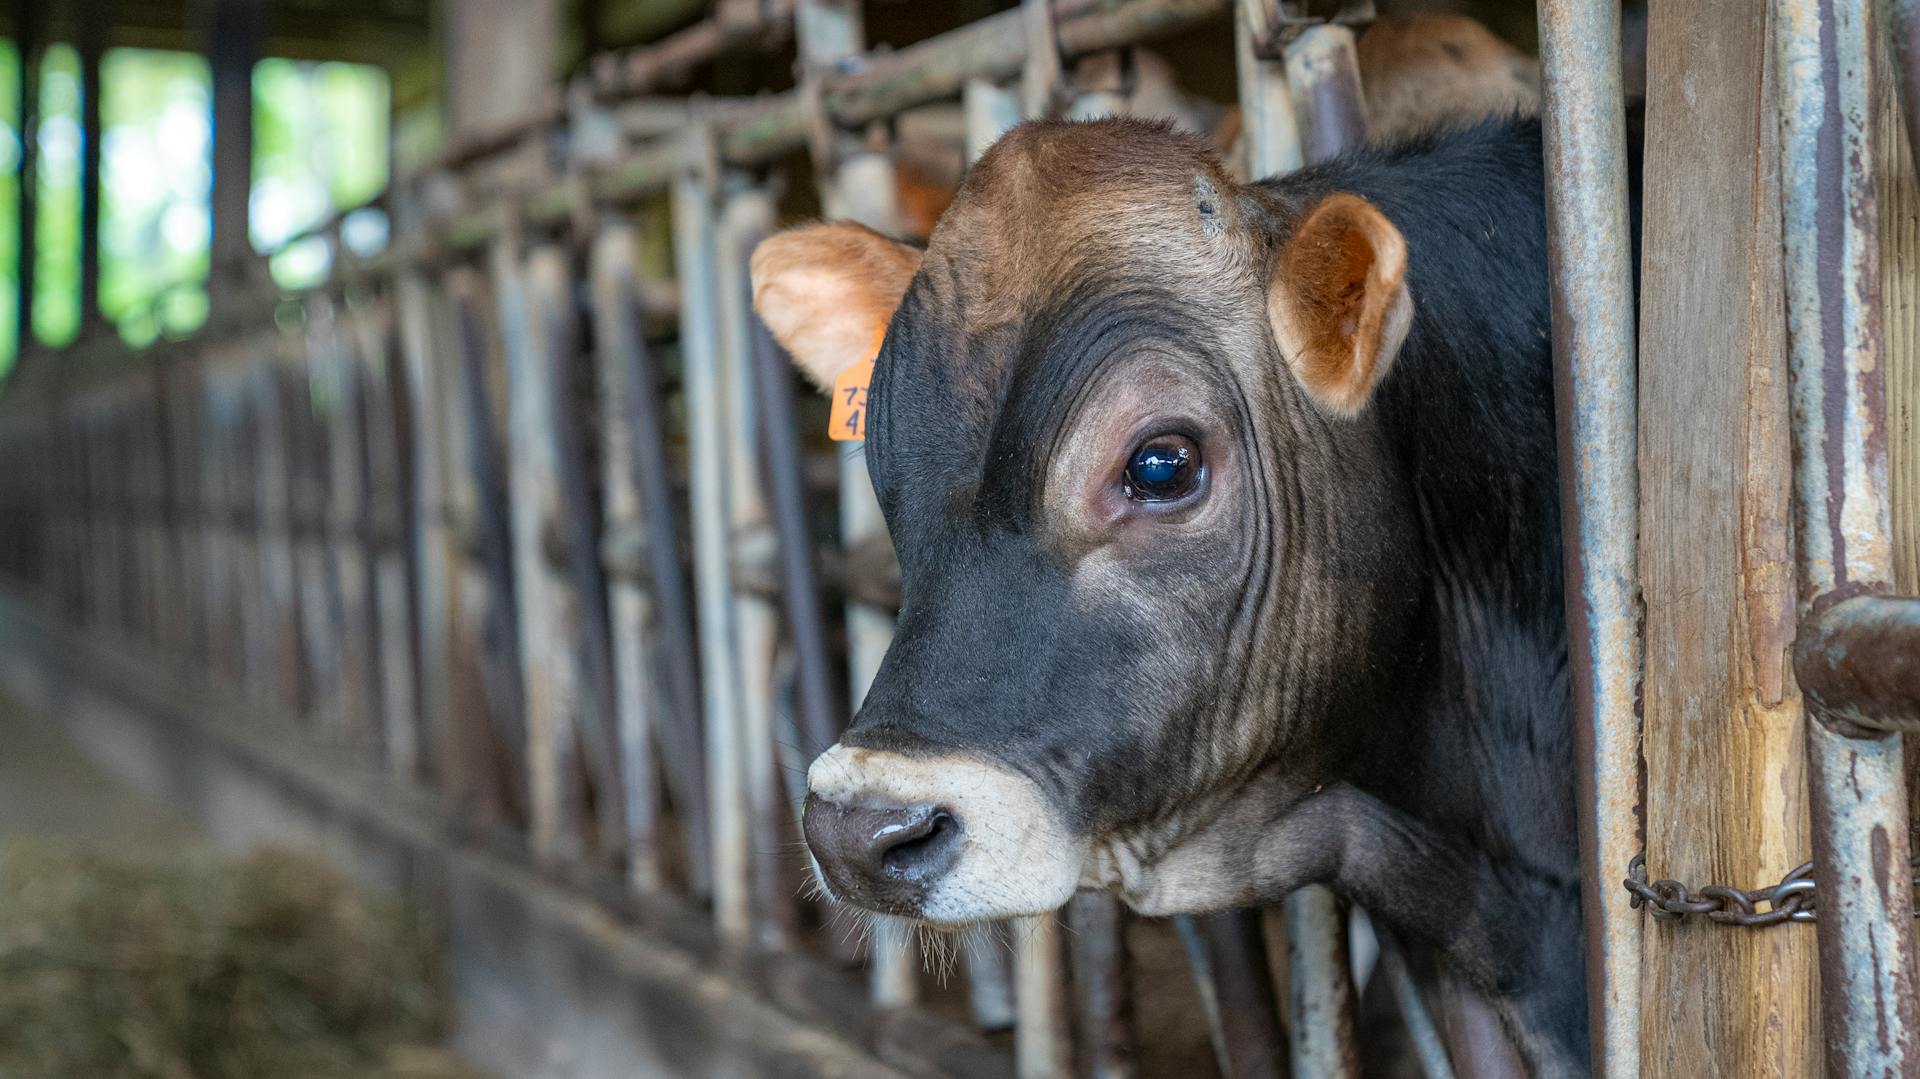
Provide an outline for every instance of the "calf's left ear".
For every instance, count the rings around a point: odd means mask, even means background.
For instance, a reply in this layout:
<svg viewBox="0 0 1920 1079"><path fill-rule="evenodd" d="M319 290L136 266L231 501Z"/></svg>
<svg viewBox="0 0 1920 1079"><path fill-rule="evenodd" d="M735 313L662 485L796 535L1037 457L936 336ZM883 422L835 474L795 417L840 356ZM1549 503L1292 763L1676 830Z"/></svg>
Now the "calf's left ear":
<svg viewBox="0 0 1920 1079"><path fill-rule="evenodd" d="M1268 291L1268 310L1275 339L1301 385L1319 406L1336 415L1351 417L1362 411L1403 343L1412 319L1412 304L1406 283L1406 243L1398 230L1370 201L1352 194L1338 193L1325 197L1311 209L1277 255Z"/></svg>
<svg viewBox="0 0 1920 1079"><path fill-rule="evenodd" d="M755 310L798 365L823 389L830 392L840 374L850 366L873 357L897 306L921 263L921 251L851 223L830 223L803 227L774 235L759 244L750 261Z"/></svg>

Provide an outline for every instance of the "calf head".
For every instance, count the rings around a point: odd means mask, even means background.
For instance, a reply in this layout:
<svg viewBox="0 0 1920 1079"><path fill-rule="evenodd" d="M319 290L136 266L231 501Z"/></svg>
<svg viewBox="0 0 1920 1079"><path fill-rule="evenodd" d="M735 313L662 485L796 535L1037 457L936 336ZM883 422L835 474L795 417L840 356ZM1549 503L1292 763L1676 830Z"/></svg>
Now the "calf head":
<svg viewBox="0 0 1920 1079"><path fill-rule="evenodd" d="M829 892L873 910L950 924L1054 910L1079 887L1115 888L1144 910L1200 909L1242 902L1217 822L1283 812L1329 777L1394 693L1393 661L1414 611L1411 521L1371 400L1410 327L1406 248L1397 229L1368 201L1336 190L1236 184L1199 141L1138 121L1018 127L978 162L923 253L852 225L820 224L768 239L752 260L756 308L796 361L825 386L883 339L871 385L866 460L901 562L902 602L895 639L850 729L811 766L803 829Z"/></svg>

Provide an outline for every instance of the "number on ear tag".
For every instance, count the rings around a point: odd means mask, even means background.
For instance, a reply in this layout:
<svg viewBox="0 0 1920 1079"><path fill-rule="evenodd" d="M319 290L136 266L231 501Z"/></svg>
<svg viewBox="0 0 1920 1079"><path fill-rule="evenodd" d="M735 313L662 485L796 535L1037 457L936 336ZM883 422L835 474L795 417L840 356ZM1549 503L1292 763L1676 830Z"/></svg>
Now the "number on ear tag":
<svg viewBox="0 0 1920 1079"><path fill-rule="evenodd" d="M830 413L829 434L833 441L863 441L866 431L868 408L868 391L875 365L874 359L867 359L846 369L837 379L834 387Z"/></svg>

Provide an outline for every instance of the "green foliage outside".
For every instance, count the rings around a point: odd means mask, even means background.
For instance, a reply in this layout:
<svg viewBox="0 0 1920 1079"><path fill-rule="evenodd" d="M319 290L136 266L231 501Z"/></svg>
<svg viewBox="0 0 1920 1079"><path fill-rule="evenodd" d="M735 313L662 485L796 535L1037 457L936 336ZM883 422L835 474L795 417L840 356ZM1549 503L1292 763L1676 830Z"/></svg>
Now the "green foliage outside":
<svg viewBox="0 0 1920 1079"><path fill-rule="evenodd" d="M210 76L204 59L194 54L116 48L103 58L103 176L101 313L134 345L194 330L206 317L210 187ZM389 88L385 72L361 65L266 60L255 69L255 163L251 207L255 247L271 251L290 235L377 194L388 180ZM82 323L79 301L80 176L82 140L79 60L71 46L49 47L41 69L36 284L32 328L39 341L56 346L72 342ZM0 42L0 303L0 378L12 367L17 288L19 123L18 56L11 43ZM273 258L274 280L288 289L313 284L329 270L323 246L303 245Z"/></svg>

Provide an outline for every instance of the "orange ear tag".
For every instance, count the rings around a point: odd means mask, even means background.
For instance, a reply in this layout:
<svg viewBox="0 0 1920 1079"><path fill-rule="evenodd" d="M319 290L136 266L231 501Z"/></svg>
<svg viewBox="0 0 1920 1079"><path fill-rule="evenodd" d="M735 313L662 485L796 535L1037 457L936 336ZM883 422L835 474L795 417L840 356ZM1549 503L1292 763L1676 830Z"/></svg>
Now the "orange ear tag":
<svg viewBox="0 0 1920 1079"><path fill-rule="evenodd" d="M840 374L835 383L831 404L828 436L835 441L864 441L867 422L867 409L868 392L877 357L885 332L884 325L869 350L868 358L852 365Z"/></svg>

